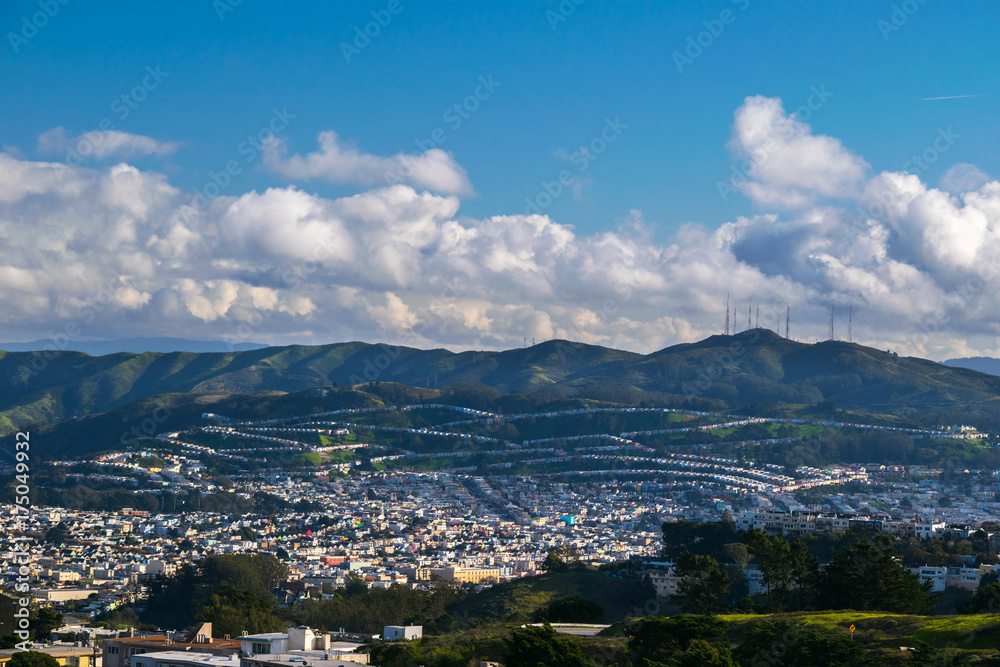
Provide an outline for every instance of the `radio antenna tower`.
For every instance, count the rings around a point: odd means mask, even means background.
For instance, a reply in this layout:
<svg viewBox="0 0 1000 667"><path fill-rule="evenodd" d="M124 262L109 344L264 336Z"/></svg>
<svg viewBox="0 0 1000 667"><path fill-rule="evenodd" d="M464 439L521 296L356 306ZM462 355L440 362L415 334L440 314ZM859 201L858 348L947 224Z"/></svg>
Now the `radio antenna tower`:
<svg viewBox="0 0 1000 667"><path fill-rule="evenodd" d="M853 306L852 303L849 307L849 317L848 334L849 342L853 342L852 326L853 312Z"/></svg>
<svg viewBox="0 0 1000 667"><path fill-rule="evenodd" d="M786 308L786 321L785 338L788 339L790 338L789 332L790 330L790 304Z"/></svg>
<svg viewBox="0 0 1000 667"><path fill-rule="evenodd" d="M833 341L835 333L834 328L834 321L835 305L831 303L831 308L829 324L829 331L828 340Z"/></svg>
<svg viewBox="0 0 1000 667"><path fill-rule="evenodd" d="M760 324L759 323L759 314L760 316L759 307L759 301L756 309L755 324L755 328L759 328Z"/></svg>
<svg viewBox="0 0 1000 667"><path fill-rule="evenodd" d="M729 309L730 295L727 291L726 315L725 322L725 335L729 336L730 332L730 313Z"/></svg>
<svg viewBox="0 0 1000 667"><path fill-rule="evenodd" d="M751 300L748 304L748 323L747 330L749 331L752 327L752 298Z"/></svg>

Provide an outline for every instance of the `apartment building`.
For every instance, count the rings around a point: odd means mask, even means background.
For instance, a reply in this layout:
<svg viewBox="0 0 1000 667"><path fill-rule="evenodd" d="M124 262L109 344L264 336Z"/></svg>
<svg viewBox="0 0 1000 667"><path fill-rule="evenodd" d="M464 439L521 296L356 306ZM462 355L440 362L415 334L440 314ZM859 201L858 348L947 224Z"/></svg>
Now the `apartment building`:
<svg viewBox="0 0 1000 667"><path fill-rule="evenodd" d="M671 562L647 562L641 573L643 577L649 576L658 598L667 598L676 595L678 591L678 584L682 579L676 575L675 564Z"/></svg>
<svg viewBox="0 0 1000 667"><path fill-rule="evenodd" d="M103 667L134 667L132 660L133 656L166 651L184 651L190 653L199 653L220 656L235 655L241 650L240 640L212 638L212 623L201 623L187 634L171 635L153 635L125 637L105 640L102 649Z"/></svg>
<svg viewBox="0 0 1000 667"><path fill-rule="evenodd" d="M497 583L500 579L500 568L475 568L453 567L444 567L442 568L433 568L431 571L432 575L436 575L443 579L452 583L471 583L475 584L484 583Z"/></svg>

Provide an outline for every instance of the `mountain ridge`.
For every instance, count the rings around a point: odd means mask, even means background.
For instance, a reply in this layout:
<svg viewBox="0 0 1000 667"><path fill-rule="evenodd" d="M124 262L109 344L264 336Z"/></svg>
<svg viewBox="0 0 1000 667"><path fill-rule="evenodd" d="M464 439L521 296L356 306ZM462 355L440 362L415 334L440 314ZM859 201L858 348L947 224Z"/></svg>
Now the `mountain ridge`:
<svg viewBox="0 0 1000 667"><path fill-rule="evenodd" d="M967 412L1000 416L1000 377L841 341L806 343L785 339L768 330L756 329L732 335L713 335L701 341L673 345L646 355L578 342L551 340L529 347L498 351L453 352L440 348L430 350L358 341L320 345L293 345L228 352L117 353L96 357L79 352L0 352L0 433L8 433L26 425L45 424L107 412L154 396L172 394L250 394L262 392L294 392L322 386L391 382L432 389L463 383L484 384L501 393L549 391L610 395L627 391L637 395L656 393L658 400L717 408L754 404L815 404L829 401L841 406L888 414Z"/></svg>

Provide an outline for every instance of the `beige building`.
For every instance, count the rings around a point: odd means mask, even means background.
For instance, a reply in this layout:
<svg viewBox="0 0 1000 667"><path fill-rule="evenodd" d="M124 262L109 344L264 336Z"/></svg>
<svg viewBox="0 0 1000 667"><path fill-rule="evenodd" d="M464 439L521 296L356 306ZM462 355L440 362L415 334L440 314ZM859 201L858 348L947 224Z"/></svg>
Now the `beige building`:
<svg viewBox="0 0 1000 667"><path fill-rule="evenodd" d="M443 568L433 568L430 573L437 576L446 581L457 584L470 583L476 584L483 583L497 583L500 579L500 572L499 568L474 568L447 567Z"/></svg>
<svg viewBox="0 0 1000 667"><path fill-rule="evenodd" d="M62 602L87 599L91 595L100 592L95 589L53 589L51 590L40 590L35 593L35 597L40 600L48 602Z"/></svg>

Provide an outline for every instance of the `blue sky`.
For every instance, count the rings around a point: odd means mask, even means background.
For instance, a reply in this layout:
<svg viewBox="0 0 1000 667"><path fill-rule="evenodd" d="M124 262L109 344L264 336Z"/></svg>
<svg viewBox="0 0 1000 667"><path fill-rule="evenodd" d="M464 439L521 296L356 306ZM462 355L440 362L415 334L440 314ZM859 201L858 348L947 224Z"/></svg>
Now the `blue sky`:
<svg viewBox="0 0 1000 667"><path fill-rule="evenodd" d="M518 212L568 165L556 155L590 143L608 117L620 117L629 129L580 175L587 179L578 196L560 196L546 212L586 233L612 227L635 207L664 234L687 220L713 225L754 210L745 197L720 198L715 184L728 176L732 158L726 149L733 113L747 95L778 96L791 109L806 101L812 86L825 86L834 96L809 121L816 131L838 137L878 169L896 169L944 124L963 135L947 162L971 162L992 175L999 167L996 81L1000 78L995 5L927 2L886 39L877 22L892 20L894 2L806 3L708 2L698 3L584 2L562 21L551 18L560 3L401 2L402 11L348 64L340 46L388 2L270 4L246 0L226 11L206 0L164 4L102 3L102 10L71 1L17 53L3 48L4 93L0 138L31 156L37 135L57 125L80 134L110 116L120 130L184 144L163 166L177 186L195 188L230 158L240 141L267 121L272 107L286 108L297 116L286 132L294 151L312 150L318 132L330 129L372 154L418 152L415 142L440 127L448 137L439 145L465 167L478 196L463 200L461 213L477 217ZM111 101L140 82L148 65L170 74L124 121L111 111ZM478 77L491 75L502 85L454 131L442 114L474 92ZM681 73L672 57L728 9L735 17ZM37 2L9 2L0 11L4 32L18 32L22 17L38 10ZM234 191L282 183L257 166L232 183ZM349 190L313 183L306 187L332 196ZM922 98L964 94L982 97L922 102ZM932 181L948 167L943 160L929 170Z"/></svg>
<svg viewBox="0 0 1000 667"><path fill-rule="evenodd" d="M997 333L984 294L962 295L959 286L991 253L996 224L985 194L962 198L995 181L998 165L996 4L935 1L804 3L723 2L665 3L580 0L490 3L412 1L285 4L205 0L161 4L35 0L0 6L2 93L0 144L10 163L0 185L0 222L7 239L7 302L10 338L32 339L65 328L117 273L129 276L105 313L77 337L92 338L170 333L217 339L247 328L264 342L320 342L359 338L467 347L504 347L528 337L566 337L643 350L697 338L721 328L723 294L795 308L803 339L823 339L829 303L857 305L857 330L873 343L939 356L995 350ZM862 240L836 231L849 211L869 210L882 184L914 200L882 221L875 212ZM352 264L335 252L294 291L279 274L303 259L299 242L349 245ZM759 144L760 132L791 147L744 183L731 182L732 169ZM282 118L267 157L243 143L276 118ZM420 164L392 194L375 178L413 159ZM105 136L104 154L73 161L68 151L86 137ZM931 294L899 332L900 315L887 306ZM193 219L182 208L213 181L224 181ZM702 244L724 253L701 264L685 262ZM453 280L470 290L439 304L441 286ZM85 269L82 237L95 238L95 262ZM127 177L135 189L109 197L109 184ZM929 150L946 133L928 164L910 159ZM936 205L953 224L926 221ZM606 294L586 281L603 276L609 277ZM960 246L971 223L978 246ZM46 165L70 162L56 177ZM523 214L544 213L544 225ZM245 324L263 311L263 324Z"/></svg>

